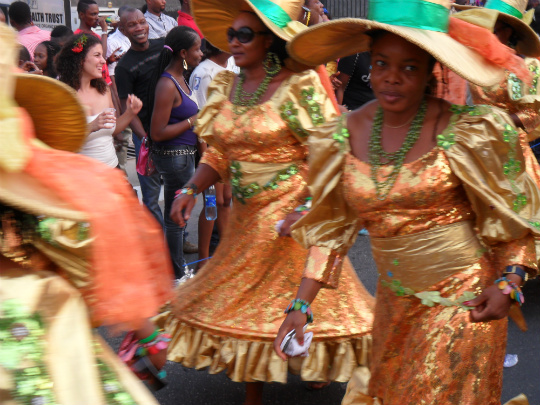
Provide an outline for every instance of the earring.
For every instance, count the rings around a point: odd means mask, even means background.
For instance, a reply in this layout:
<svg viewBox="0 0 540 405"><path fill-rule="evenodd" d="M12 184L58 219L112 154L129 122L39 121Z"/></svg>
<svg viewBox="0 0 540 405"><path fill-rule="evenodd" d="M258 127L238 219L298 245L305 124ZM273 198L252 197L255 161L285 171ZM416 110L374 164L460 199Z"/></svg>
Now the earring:
<svg viewBox="0 0 540 405"><path fill-rule="evenodd" d="M188 66L186 61L184 58L183 63L184 70L187 70L188 68Z"/></svg>
<svg viewBox="0 0 540 405"><path fill-rule="evenodd" d="M268 76L273 76L277 75L280 71L282 67L281 62L276 54L272 52L268 52L264 61L263 62L263 67Z"/></svg>

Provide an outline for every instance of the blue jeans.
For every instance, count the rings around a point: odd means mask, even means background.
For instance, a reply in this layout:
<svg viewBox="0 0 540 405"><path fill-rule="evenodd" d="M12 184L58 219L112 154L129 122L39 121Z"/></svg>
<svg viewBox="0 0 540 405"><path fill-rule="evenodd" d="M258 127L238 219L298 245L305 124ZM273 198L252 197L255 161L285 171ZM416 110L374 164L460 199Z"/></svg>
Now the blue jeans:
<svg viewBox="0 0 540 405"><path fill-rule="evenodd" d="M164 228L164 222L162 213L158 203L160 191L161 190L160 177L159 173L156 171L152 176L143 176L137 173L142 193L142 200L145 205L160 224ZM133 133L132 137L135 149L136 159L138 160L140 145L141 147L141 140Z"/></svg>
<svg viewBox="0 0 540 405"><path fill-rule="evenodd" d="M162 147L154 145L153 148L152 158L158 171L164 180L164 195L165 205L164 214L165 232L171 258L176 278L182 277L185 264L183 249L183 244L185 227L181 227L171 220L170 213L176 190L182 188L194 174L195 166L195 154L186 154L173 156L159 153L165 151L169 152L182 151L191 153L195 151L197 147L185 145Z"/></svg>

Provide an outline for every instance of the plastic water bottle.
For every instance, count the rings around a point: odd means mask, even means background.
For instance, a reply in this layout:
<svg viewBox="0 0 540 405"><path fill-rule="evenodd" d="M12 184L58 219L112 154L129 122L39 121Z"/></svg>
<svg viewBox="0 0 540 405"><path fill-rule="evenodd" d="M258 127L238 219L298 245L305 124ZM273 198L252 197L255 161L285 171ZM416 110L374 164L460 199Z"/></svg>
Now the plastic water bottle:
<svg viewBox="0 0 540 405"><path fill-rule="evenodd" d="M217 217L216 195L216 191L214 185L212 185L204 192L205 200L205 215L207 220L211 221L216 219Z"/></svg>

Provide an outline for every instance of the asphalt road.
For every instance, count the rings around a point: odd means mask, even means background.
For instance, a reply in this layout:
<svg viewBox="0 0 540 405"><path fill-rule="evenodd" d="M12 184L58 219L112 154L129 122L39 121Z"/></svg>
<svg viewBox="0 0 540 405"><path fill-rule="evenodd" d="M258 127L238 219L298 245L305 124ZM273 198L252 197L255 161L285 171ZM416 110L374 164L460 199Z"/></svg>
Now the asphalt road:
<svg viewBox="0 0 540 405"><path fill-rule="evenodd" d="M502 404L522 392L527 395L530 405L540 405L540 280L533 280L528 282L524 289L526 301L522 308L530 330L523 334L510 320L508 338L507 353L518 354L519 362L515 367L505 369L503 394L501 400ZM206 371L197 371L169 362L166 367L169 385L155 394L161 405L243 405L244 391L243 384L231 382L224 373L210 376ZM300 381L298 377L291 375L287 384L266 384L264 391L264 401L266 405L339 405L345 392L346 384L334 383L320 391L308 391L304 382ZM370 250L368 236L359 236L349 256L361 280L371 293L375 293L377 274ZM188 239L194 243L197 239L196 220L190 220L188 227L189 234ZM115 349L118 344L118 339L107 339ZM197 255L187 255L187 261L197 261ZM137 180L130 172L130 180L136 184ZM193 211L199 212L200 208Z"/></svg>

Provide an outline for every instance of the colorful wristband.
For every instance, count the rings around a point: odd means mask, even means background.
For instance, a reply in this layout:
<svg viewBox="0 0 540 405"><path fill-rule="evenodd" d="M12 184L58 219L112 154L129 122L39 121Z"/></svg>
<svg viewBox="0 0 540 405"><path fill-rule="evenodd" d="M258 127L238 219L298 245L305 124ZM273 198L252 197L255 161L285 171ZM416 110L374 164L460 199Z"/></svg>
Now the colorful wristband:
<svg viewBox="0 0 540 405"><path fill-rule="evenodd" d="M306 314L307 318L307 322L308 324L313 322L313 314L310 305L307 301L300 299L295 299L291 301L291 302L284 312L286 314L287 314L293 311L299 310L304 314Z"/></svg>
<svg viewBox="0 0 540 405"><path fill-rule="evenodd" d="M197 195L194 189L190 187L185 187L181 189L176 191L175 194L175 199L182 195L186 194L187 195L192 195L195 199L197 196Z"/></svg>
<svg viewBox="0 0 540 405"><path fill-rule="evenodd" d="M521 306L524 302L524 297L520 287L516 284L505 277L503 277L495 281L495 283L500 290L503 294L508 295L514 300Z"/></svg>
<svg viewBox="0 0 540 405"><path fill-rule="evenodd" d="M144 344L150 342L155 339L158 335L160 330L156 329L155 330L152 334L147 337L143 339L140 339L139 342L140 344Z"/></svg>

